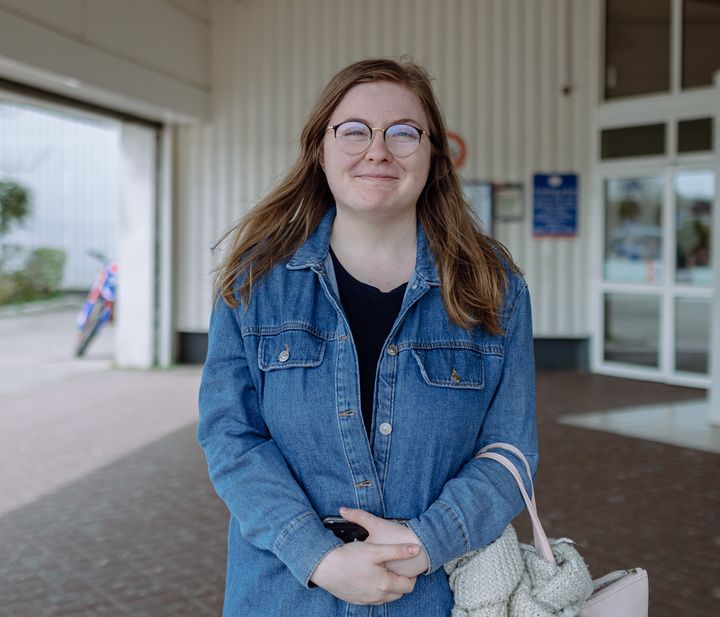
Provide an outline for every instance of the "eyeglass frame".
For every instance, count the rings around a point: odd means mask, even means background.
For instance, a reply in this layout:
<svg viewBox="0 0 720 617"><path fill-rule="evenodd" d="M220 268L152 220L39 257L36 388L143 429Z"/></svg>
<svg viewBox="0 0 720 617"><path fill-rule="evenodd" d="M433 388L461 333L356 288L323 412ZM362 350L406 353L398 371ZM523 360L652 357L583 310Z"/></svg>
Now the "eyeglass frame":
<svg viewBox="0 0 720 617"><path fill-rule="evenodd" d="M372 127L360 120L354 120L345 120L333 126L328 126L325 131L326 133L331 130L333 131L335 140L337 141L337 129L344 124L351 122L356 122L365 126L371 131L371 135L367 145L364 149L357 153L358 155L364 153L371 147L374 137L374 131L382 131L383 137L383 141L390 152L385 137L386 139L386 131L395 126L408 126L419 132L418 147L422 142L422 136L425 135L430 139L431 137L429 133L414 125L406 122L397 122L392 124L385 128L379 127ZM406 157L414 154L417 150L417 147L413 152L409 153ZM391 152L395 157L395 154Z"/></svg>

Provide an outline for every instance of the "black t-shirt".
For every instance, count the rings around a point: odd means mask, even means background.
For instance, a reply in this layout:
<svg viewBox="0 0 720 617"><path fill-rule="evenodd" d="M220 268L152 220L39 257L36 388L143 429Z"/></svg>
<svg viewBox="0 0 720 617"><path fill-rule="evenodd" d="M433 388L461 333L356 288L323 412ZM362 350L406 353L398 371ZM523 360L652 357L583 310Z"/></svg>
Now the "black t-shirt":
<svg viewBox="0 0 720 617"><path fill-rule="evenodd" d="M383 292L373 286L360 282L349 274L341 264L332 250L330 249L341 303L348 319L358 356L361 394L361 409L366 430L369 436L371 430L376 370L382 348L399 313L407 284L405 283L388 292Z"/></svg>

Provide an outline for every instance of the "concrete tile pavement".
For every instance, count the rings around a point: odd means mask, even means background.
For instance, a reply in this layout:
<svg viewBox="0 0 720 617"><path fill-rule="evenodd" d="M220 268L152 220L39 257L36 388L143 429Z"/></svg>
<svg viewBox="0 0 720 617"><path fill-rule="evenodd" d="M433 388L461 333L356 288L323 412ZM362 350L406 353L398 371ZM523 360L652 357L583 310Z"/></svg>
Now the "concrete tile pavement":
<svg viewBox="0 0 720 617"><path fill-rule="evenodd" d="M81 300L71 298L58 305L51 303L38 303L25 309L24 313L13 313L9 307L0 308L0 397L16 394L20 395L50 383L60 383L109 370L113 365L114 329L112 323L104 326L81 359L74 360L74 350L78 332L75 325L75 320L82 304Z"/></svg>
<svg viewBox="0 0 720 617"><path fill-rule="evenodd" d="M0 613L3 617L61 615L161 616L166 615L217 616L223 590L226 513L209 486L202 456L194 442L193 427L187 426L130 452L124 457L96 470L25 506L2 515L0 526Z"/></svg>
<svg viewBox="0 0 720 617"><path fill-rule="evenodd" d="M720 454L720 426L708 426L710 402L707 398L690 401L656 403L656 404L605 411L566 415L560 421L564 424L599 430L646 440L655 441L688 448Z"/></svg>
<svg viewBox="0 0 720 617"><path fill-rule="evenodd" d="M76 373L73 379L61 383L54 380L43 381L41 376L35 375L36 385L22 396L15 393L0 398L0 470L0 514L22 506L124 456L135 449L151 443L183 426L193 423L197 419L196 398L200 370L187 368L168 372L98 371L96 366L84 374Z"/></svg>
<svg viewBox="0 0 720 617"><path fill-rule="evenodd" d="M208 482L203 456L194 439L195 393L199 375L195 368L166 372L108 372L42 389L27 396L0 398L2 430L0 474L5 511L0 514L0 617L73 615L194 616L219 615L222 602L227 514ZM720 456L556 423L559 415L671 400L689 400L702 394L695 390L589 375L550 373L538 376L538 398L541 457L538 485L540 511L549 535L574 538L595 575L640 564L651 572L651 617L709 617L718 614L720 602ZM99 434L108 457L83 468L80 461L92 458L88 444ZM17 463L4 450L20 442L23 434L33 434L34 450L29 458L16 448ZM30 463L46 451L49 457L70 452L70 457L42 467ZM14 500L7 496L26 484L37 487L32 497ZM521 537L529 538L529 526L522 516L517 523ZM49 470L67 464L76 472L51 475ZM97 406L101 392L107 395L103 406ZM16 430L13 437L5 439L7 429Z"/></svg>

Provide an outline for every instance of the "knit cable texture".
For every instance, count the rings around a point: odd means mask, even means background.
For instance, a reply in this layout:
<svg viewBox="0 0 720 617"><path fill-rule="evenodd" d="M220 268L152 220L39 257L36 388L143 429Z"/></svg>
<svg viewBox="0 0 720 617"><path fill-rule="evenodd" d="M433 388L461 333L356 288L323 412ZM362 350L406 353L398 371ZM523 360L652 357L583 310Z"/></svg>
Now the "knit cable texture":
<svg viewBox="0 0 720 617"><path fill-rule="evenodd" d="M486 547L466 554L445 564L444 568L449 577L450 586L454 593L454 606L450 617L576 617L593 590L592 580L586 564L571 542L567 539L549 540L556 563L552 564L545 560L533 546L519 543L514 528L509 524L499 538Z"/></svg>

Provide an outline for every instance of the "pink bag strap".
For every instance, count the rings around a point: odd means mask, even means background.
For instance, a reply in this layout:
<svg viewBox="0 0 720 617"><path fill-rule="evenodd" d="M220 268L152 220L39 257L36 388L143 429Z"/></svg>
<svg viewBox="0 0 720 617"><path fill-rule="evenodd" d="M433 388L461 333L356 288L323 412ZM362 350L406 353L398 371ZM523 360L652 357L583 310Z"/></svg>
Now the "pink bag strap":
<svg viewBox="0 0 720 617"><path fill-rule="evenodd" d="M535 494L530 467L526 458L520 450L510 444L498 442L484 446L474 458L485 458L494 460L502 465L512 474L522 495L532 521L534 544L539 553L549 562L555 564L555 560L548 540L539 518L535 501ZM527 472L532 494L532 498L528 495L521 477L515 465L505 456L499 453L488 451L494 449L503 449L511 452L524 463Z"/></svg>
<svg viewBox="0 0 720 617"><path fill-rule="evenodd" d="M532 488L532 473L528 462L522 451L512 444L501 442L495 442L485 446L478 452L477 456L493 449L503 449L512 453L523 462L531 486ZM534 493L531 497L534 503Z"/></svg>

